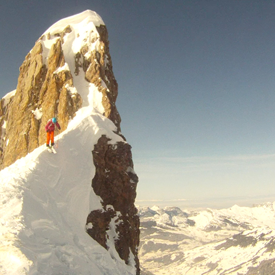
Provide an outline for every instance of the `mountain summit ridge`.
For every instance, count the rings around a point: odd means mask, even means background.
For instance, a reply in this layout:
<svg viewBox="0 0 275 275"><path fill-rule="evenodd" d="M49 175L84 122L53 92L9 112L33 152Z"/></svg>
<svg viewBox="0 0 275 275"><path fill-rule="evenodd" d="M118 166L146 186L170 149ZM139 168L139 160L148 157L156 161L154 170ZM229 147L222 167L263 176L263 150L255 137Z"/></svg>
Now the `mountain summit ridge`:
<svg viewBox="0 0 275 275"><path fill-rule="evenodd" d="M27 55L21 67L16 91L5 96L1 101L1 125L2 171L0 171L1 184L0 237L1 248L0 267L1 274L91 274L95 275L112 274L139 274L138 246L139 242L139 218L134 204L138 179L133 166L131 147L122 135L120 128L120 117L115 104L118 88L112 69L107 29L100 16L90 10L61 20L47 30L37 41L34 47ZM63 131L56 136L57 154L50 154L45 148L45 125L49 118L56 116Z"/></svg>

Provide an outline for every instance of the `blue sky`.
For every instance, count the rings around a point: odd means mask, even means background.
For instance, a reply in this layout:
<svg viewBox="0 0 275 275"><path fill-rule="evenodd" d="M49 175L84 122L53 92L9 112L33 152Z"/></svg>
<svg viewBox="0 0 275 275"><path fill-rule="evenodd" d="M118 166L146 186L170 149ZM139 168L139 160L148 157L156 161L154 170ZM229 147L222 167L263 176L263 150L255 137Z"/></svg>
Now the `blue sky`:
<svg viewBox="0 0 275 275"><path fill-rule="evenodd" d="M12 0L0 4L0 36L1 40L0 97L16 88L19 68L28 52L42 33L58 20L88 9L94 10L101 16L107 27L109 33L110 47L114 73L119 85L119 93L117 106L122 118L122 131L131 145L136 171L140 179L138 190L137 204L177 204L184 207L201 206L221 207L236 203L247 205L267 200L275 200L275 148L274 144L275 92L275 30L275 1L232 0L222 1L203 0L177 1L153 0L129 1L86 0L49 1Z"/></svg>

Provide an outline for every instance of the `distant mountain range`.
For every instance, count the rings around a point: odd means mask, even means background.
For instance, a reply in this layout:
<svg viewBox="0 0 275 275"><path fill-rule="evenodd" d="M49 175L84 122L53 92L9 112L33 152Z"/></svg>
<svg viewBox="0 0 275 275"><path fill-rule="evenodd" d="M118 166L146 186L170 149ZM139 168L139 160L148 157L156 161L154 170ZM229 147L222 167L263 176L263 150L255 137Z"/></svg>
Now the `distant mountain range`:
<svg viewBox="0 0 275 275"><path fill-rule="evenodd" d="M177 275L228 274L245 274L249 275L260 274L271 275L275 273L275 203L266 203L266 204L250 207L240 207L236 205L230 208L219 210L209 209L198 211L189 211L174 207L160 208L156 206L152 207L143 207L139 208L139 212L141 225L141 240L139 252L140 261L142 268L142 274L146 275L157 274Z"/></svg>

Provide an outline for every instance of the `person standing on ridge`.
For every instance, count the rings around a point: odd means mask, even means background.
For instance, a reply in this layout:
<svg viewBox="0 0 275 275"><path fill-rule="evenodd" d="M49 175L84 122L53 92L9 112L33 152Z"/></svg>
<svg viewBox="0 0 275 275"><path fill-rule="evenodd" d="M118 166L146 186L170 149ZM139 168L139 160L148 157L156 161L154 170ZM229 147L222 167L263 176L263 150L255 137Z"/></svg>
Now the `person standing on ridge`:
<svg viewBox="0 0 275 275"><path fill-rule="evenodd" d="M45 127L45 129L47 133L47 139L46 146L50 148L49 143L51 140L51 147L54 146L54 134L55 126L60 130L61 128L58 122L57 123L57 119L54 117L55 118L50 119Z"/></svg>

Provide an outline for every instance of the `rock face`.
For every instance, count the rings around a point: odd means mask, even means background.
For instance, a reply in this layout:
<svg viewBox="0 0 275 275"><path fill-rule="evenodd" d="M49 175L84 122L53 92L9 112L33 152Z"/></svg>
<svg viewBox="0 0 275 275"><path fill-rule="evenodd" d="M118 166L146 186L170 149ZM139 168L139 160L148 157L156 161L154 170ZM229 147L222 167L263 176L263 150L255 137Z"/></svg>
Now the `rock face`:
<svg viewBox="0 0 275 275"><path fill-rule="evenodd" d="M87 231L94 239L97 239L100 244L106 248L108 247L108 238L113 238L106 233L106 228L109 228L112 223L112 221L118 225L115 230L120 236L114 239L116 249L121 257L128 264L130 264L131 258L131 252L138 267L138 261L137 257L139 242L139 219L137 214L137 210L134 206L134 202L136 195L136 188L138 179L133 169L132 155L130 145L120 142L115 145L108 145L108 137L102 136L95 147L93 153L94 161L96 168L96 174L92 182L94 192L103 199L103 205L105 212L99 211L94 211L90 213L87 220L87 224L91 223L93 227Z"/></svg>
<svg viewBox="0 0 275 275"><path fill-rule="evenodd" d="M39 146L45 143L45 131L44 127L49 119L56 116L62 126L62 129L66 129L69 120L81 106L82 99L79 94L71 94L69 89L73 84L72 76L70 71L62 70L58 73L58 68L65 66L65 61L61 45L61 39L58 39L55 44L51 47L48 57L48 67L43 62L43 58L42 54L43 50L41 39L36 42L33 49L26 57L21 67L16 92L8 108L8 113L6 133L4 138L7 142L2 147L3 152L2 167L8 166L18 159L24 156Z"/></svg>
<svg viewBox="0 0 275 275"><path fill-rule="evenodd" d="M10 165L16 160L24 156L45 142L45 132L44 128L48 120L53 117L57 117L62 129L66 129L69 121L75 114L75 113L82 105L82 99L79 94L73 92L74 86L72 74L78 75L81 68L85 73L85 80L95 85L102 94L102 104L105 110L105 116L109 118L116 124L119 133L121 120L115 105L118 92L118 86L113 74L111 58L109 51L108 33L105 25L100 25L97 29L99 37L97 39L99 44L98 49L90 52L87 59L88 46L84 45L74 57L75 61L75 67L72 73L66 66L62 46L62 42L66 34L71 32L70 26L66 27L62 33L54 33L56 39L49 51L46 61L43 57L43 42L47 40L46 37L52 37L49 33L42 36L36 43L34 47L26 57L20 69L16 92L5 113L6 120L3 120L1 126L7 121L6 133L1 137L7 142L2 144L1 151L2 151L1 166L3 168ZM105 80L104 85L102 85L102 80Z"/></svg>
<svg viewBox="0 0 275 275"><path fill-rule="evenodd" d="M1 168L7 167L39 146L45 144L45 126L48 120L56 116L63 132L65 130L69 122L80 108L92 106L95 111L101 113L115 124L117 128L116 134L120 135L120 124L121 120L115 104L118 93L118 85L114 77L110 53L107 29L102 20L96 13L89 11L83 13L58 22L45 32L38 40L21 65L16 92L10 94L1 100L0 109L1 140L0 145L0 162ZM111 237L108 233L108 229L115 224L117 235L115 239L116 250L122 259L128 264L134 262L139 275L139 263L137 253L139 242L139 220L134 203L138 178L134 172L130 145L124 141L115 145L108 145L108 137L102 136L94 148L86 148L92 151L96 170L95 177L91 180L95 193L102 198L102 204L106 212L94 211L87 217L87 224L92 223L94 227L87 232L104 247L108 250L108 241ZM96 98L86 98L83 90L96 89L101 93L100 103ZM95 21L91 26L91 19Z"/></svg>

